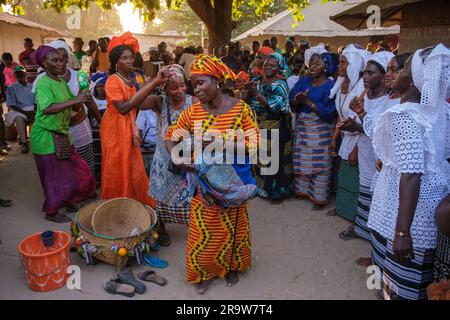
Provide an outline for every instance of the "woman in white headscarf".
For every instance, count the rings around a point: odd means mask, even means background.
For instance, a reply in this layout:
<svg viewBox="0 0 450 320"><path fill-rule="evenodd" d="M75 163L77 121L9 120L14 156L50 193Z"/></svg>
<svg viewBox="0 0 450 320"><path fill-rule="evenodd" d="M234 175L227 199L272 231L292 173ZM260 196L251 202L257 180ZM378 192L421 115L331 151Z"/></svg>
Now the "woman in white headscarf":
<svg viewBox="0 0 450 320"><path fill-rule="evenodd" d="M164 87L164 94L160 96L151 96L146 100L141 109L150 109L157 113L158 118L157 127L156 148L150 172L150 177L149 196L153 197L157 202L156 209L160 225L158 230L159 236L159 243L164 246L170 245L170 238L165 229L165 223L171 223L188 224L192 193L190 190L190 185L185 173L172 172L169 165L171 157L164 145L164 137L169 126L176 122L183 111L197 101L197 99L186 94L186 87L183 67L175 64L168 67L167 71L168 79Z"/></svg>
<svg viewBox="0 0 450 320"><path fill-rule="evenodd" d="M95 171L95 163L93 147L92 129L86 112L86 108L82 108L77 112L72 112L70 121L69 134L72 141L78 153L82 159L86 161L89 166L94 177L96 176ZM46 44L49 46L57 50L63 61L63 73L59 77L66 81L73 95L76 96L81 92L80 85L78 78L78 72L72 69L68 68L68 60L71 51L66 42L59 40ZM90 103L86 104L90 111L98 122L99 124L101 121L101 116L94 101L91 98Z"/></svg>
<svg viewBox="0 0 450 320"><path fill-rule="evenodd" d="M328 215L338 215L354 223L357 211L359 192L359 175L357 145L359 137L359 133L353 133L348 131L340 130L338 124L330 146L330 153L333 157L340 156L340 165L339 169L336 202L336 209L328 212ZM358 48L353 45L349 45L343 51L339 59L339 77L331 91L330 98L335 98L336 109L338 114L338 123L350 118L357 118L357 114L350 109L350 103L355 97L361 99L365 95L363 82L361 74L366 64L366 59L370 54L366 51ZM353 231L353 225L339 236L346 239L347 232ZM343 137L339 150L339 155L336 151L337 147L337 141L339 137Z"/></svg>
<svg viewBox="0 0 450 320"><path fill-rule="evenodd" d="M450 166L446 159L450 152L449 140L447 136L449 123L448 117L449 107L447 102L450 79L450 50L441 44L435 47L417 51L412 59L408 60L403 70L397 77L393 88L402 95L401 104L390 108L380 116L374 130L373 143L375 152L382 161L382 169L376 181L369 217L368 226L372 230L373 261L380 268L384 284L383 291L385 297L393 299L426 299L426 287L432 282L433 272L433 264L437 242L437 230L435 222L435 210L438 204L450 191Z"/></svg>

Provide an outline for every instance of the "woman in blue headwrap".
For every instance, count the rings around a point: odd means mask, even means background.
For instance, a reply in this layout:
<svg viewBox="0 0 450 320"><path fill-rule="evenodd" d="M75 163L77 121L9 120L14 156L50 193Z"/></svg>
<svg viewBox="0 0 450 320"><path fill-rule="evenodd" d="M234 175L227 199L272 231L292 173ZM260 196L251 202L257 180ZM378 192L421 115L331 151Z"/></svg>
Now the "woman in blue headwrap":
<svg viewBox="0 0 450 320"><path fill-rule="evenodd" d="M263 164L265 161L258 160L258 164L254 166L254 172L257 183L259 187L258 195L263 198L270 199L272 204L279 204L285 199L293 194L292 157L292 148L291 121L288 96L289 89L285 77L285 73L287 66L285 59L278 53L273 53L268 55L263 66L263 75L254 79L249 89L243 94L243 100L250 104L257 116L258 126L262 129L268 130L267 137L263 136L264 143L261 143L260 147L267 151L266 155L271 155L271 161L267 164ZM278 146L275 144L278 150L272 150L271 129L279 129L279 142ZM273 158L278 156L278 160Z"/></svg>
<svg viewBox="0 0 450 320"><path fill-rule="evenodd" d="M334 131L336 114L334 99L329 98L334 82L330 79L337 70L338 62L338 55L327 53L324 49L316 47L307 50L305 62L310 71L310 76L306 76L299 80L290 93L289 97L291 108L297 114L294 131L293 162L293 169L295 177L295 191L297 196L307 198L314 203L313 210L322 210L327 205L330 192L332 171L332 159L328 151Z"/></svg>

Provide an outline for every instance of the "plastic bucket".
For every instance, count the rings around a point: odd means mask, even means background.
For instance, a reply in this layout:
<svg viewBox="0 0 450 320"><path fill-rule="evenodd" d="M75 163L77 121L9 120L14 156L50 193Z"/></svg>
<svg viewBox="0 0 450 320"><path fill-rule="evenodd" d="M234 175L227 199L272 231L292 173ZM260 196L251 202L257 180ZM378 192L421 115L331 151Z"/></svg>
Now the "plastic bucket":
<svg viewBox="0 0 450 320"><path fill-rule="evenodd" d="M54 231L54 245L50 247L45 247L41 238L41 232L33 234L21 241L18 248L23 266L24 266L27 282L31 290L40 292L51 291L59 288L65 285L68 277L67 269L70 264L70 234L60 231Z"/></svg>

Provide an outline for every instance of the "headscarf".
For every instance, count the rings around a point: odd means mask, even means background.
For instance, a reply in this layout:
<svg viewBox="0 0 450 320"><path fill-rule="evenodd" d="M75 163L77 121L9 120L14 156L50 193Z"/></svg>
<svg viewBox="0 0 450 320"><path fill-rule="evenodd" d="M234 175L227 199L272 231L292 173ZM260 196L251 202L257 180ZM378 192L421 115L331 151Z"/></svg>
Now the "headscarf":
<svg viewBox="0 0 450 320"><path fill-rule="evenodd" d="M246 82L250 81L250 77L249 74L243 71L240 71L237 76L240 79Z"/></svg>
<svg viewBox="0 0 450 320"><path fill-rule="evenodd" d="M91 80L90 87L90 91L92 92L97 84L105 84L108 78L108 76L106 73L102 72L97 72L93 74L91 74L90 79Z"/></svg>
<svg viewBox="0 0 450 320"><path fill-rule="evenodd" d="M349 88L352 89L356 84L359 81L361 72L364 70L365 66L371 55L368 51L361 49L357 48L355 45L351 44L344 49L342 53L345 57L348 63L347 70L347 75L350 80ZM340 90L345 79L344 77L339 77L331 91L330 98L334 98L339 90Z"/></svg>
<svg viewBox="0 0 450 320"><path fill-rule="evenodd" d="M37 50L34 51L31 55L32 62L36 65L38 65L42 68L44 69L45 67L43 63L43 61L46 55L51 52L55 51L56 50L52 47L45 45L40 45Z"/></svg>
<svg viewBox="0 0 450 320"><path fill-rule="evenodd" d="M120 45L126 45L132 48L134 54L135 53L139 52L139 43L137 39L135 38L131 32L125 32L123 35L119 36L114 36L111 40L108 47L108 52L110 52L116 47Z"/></svg>
<svg viewBox="0 0 450 320"><path fill-rule="evenodd" d="M325 45L322 43L317 46L307 49L306 50L304 55L305 57L305 65L309 68L310 61L313 55L318 54L316 55L321 55L328 52L325 48Z"/></svg>
<svg viewBox="0 0 450 320"><path fill-rule="evenodd" d="M320 55L325 64L326 68L326 73L327 77L332 77L336 72L338 68L339 62L339 55L334 53L330 53L326 52L327 53L323 53Z"/></svg>
<svg viewBox="0 0 450 320"><path fill-rule="evenodd" d="M48 46L53 48L55 49L59 49L61 48L66 50L69 55L71 52L70 48L69 47L65 41L60 40L56 40L47 44Z"/></svg>
<svg viewBox="0 0 450 320"><path fill-rule="evenodd" d="M267 57L269 55L275 52L272 48L268 47L263 47L265 46L261 47L258 51L258 53L260 53Z"/></svg>
<svg viewBox="0 0 450 320"><path fill-rule="evenodd" d="M395 57L395 56L392 52L386 51L381 51L383 52L378 52L374 54L370 57L368 62L376 62L374 63L380 66L384 71L386 74L388 65L391 59Z"/></svg>
<svg viewBox="0 0 450 320"><path fill-rule="evenodd" d="M196 55L194 60L190 66L190 76L201 75L205 75L217 78L217 79L222 80L230 79L234 81L237 79L236 74L218 58L210 55L200 54L201 55Z"/></svg>
<svg viewBox="0 0 450 320"><path fill-rule="evenodd" d="M183 79L185 75L184 70L182 66L178 64L173 64L169 66L168 65L167 72L168 80L173 79L171 78L179 77Z"/></svg>
<svg viewBox="0 0 450 320"><path fill-rule="evenodd" d="M286 46L288 44L290 44L295 47L295 45L294 41L293 41L289 38L287 38L286 40L286 44L285 42Z"/></svg>
<svg viewBox="0 0 450 320"><path fill-rule="evenodd" d="M276 52L275 52L271 54L265 59L273 58L277 60L281 74L285 76L287 71L288 67L287 63L284 57L280 54Z"/></svg>

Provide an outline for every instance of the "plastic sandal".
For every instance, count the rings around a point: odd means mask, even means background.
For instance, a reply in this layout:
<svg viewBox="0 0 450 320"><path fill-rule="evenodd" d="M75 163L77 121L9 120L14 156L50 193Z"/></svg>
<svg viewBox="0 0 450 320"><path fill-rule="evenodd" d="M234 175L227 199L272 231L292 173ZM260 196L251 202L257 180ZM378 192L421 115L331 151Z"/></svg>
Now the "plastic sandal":
<svg viewBox="0 0 450 320"><path fill-rule="evenodd" d="M164 286L168 283L167 279L156 274L155 271L150 270L146 270L146 271L139 273L137 277L141 280L143 281L156 283L157 284L160 286Z"/></svg>
<svg viewBox="0 0 450 320"><path fill-rule="evenodd" d="M164 260L158 258L154 256L145 255L143 256L144 264L150 267L159 268L164 268L168 267L168 262Z"/></svg>
<svg viewBox="0 0 450 320"><path fill-rule="evenodd" d="M107 282L108 283L104 286L104 290L109 293L113 295L120 295L128 297L133 297L136 293L135 289L133 286L126 284L122 284L112 279Z"/></svg>
<svg viewBox="0 0 450 320"><path fill-rule="evenodd" d="M145 284L137 280L134 275L129 271L125 271L127 272L121 272L117 273L117 279L119 283L126 284L133 286L138 294L142 294L146 291L146 287Z"/></svg>
<svg viewBox="0 0 450 320"><path fill-rule="evenodd" d="M339 235L340 239L347 241L350 240L356 239L360 239L359 235L354 231L354 228L350 229L352 230L347 230L340 233Z"/></svg>

